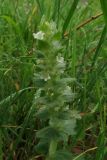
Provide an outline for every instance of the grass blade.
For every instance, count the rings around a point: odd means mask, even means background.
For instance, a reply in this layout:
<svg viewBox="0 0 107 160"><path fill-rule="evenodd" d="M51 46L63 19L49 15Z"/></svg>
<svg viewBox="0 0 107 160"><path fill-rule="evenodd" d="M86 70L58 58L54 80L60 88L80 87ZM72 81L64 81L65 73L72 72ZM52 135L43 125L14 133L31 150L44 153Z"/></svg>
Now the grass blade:
<svg viewBox="0 0 107 160"><path fill-rule="evenodd" d="M42 16L43 14L43 9L42 8L39 0L36 0L41 13Z"/></svg>
<svg viewBox="0 0 107 160"><path fill-rule="evenodd" d="M21 90L20 90L17 92L16 92L2 100L1 102L0 100L0 106L3 105L3 104L8 102L13 99L17 96L18 96L27 90L35 88L33 87L27 87L29 88L25 88Z"/></svg>
<svg viewBox="0 0 107 160"><path fill-rule="evenodd" d="M79 1L80 0L74 0L74 1L71 7L66 19L63 26L63 33L62 31L63 35L66 30L70 22L70 21L74 14Z"/></svg>
<svg viewBox="0 0 107 160"><path fill-rule="evenodd" d="M98 56L100 52L101 47L106 37L106 30L107 32L106 28L105 26L102 32L102 34L97 47L96 50L95 54L93 58L91 67L92 69L94 65Z"/></svg>
<svg viewBox="0 0 107 160"><path fill-rule="evenodd" d="M107 26L107 0L100 0L101 5L103 12L106 24Z"/></svg>

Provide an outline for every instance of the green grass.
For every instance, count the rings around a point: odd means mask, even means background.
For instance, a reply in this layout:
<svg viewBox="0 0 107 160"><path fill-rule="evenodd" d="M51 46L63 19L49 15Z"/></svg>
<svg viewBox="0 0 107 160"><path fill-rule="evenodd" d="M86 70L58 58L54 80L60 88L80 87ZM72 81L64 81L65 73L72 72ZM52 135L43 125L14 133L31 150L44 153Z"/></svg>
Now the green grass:
<svg viewBox="0 0 107 160"><path fill-rule="evenodd" d="M35 54L35 44L32 33L37 32L41 19L44 15L47 21L55 21L56 24L62 35L61 41L67 47L64 51L64 55L67 65L66 74L71 77L77 80L71 85L73 90L76 94L74 101L70 104L72 108L78 110L83 119L78 120L76 128L76 135L69 138L67 149L70 150L73 156L73 160L106 160L107 158L107 115L107 41L107 31L104 23L107 22L107 10L104 4L104 0L90 0L88 4L78 0L15 0L0 0L0 160L4 159L12 160L16 159L25 160L32 160L36 159L39 160L39 155L36 151L36 146L38 142L36 135L37 130L40 129L43 124L36 118L36 110L33 106L34 95L36 90L34 82L34 74L36 61ZM88 19L104 11L104 17L103 15L98 18L93 20L77 30L77 27Z"/></svg>

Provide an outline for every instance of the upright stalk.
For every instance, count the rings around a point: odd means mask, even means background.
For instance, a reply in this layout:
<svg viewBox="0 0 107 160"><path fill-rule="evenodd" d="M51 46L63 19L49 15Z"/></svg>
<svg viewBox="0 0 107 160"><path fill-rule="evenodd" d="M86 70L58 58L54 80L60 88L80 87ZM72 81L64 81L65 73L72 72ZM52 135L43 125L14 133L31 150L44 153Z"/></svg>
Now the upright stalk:
<svg viewBox="0 0 107 160"><path fill-rule="evenodd" d="M53 156L54 157L55 154L57 149L57 141L53 140L51 140L49 148L49 154L46 160L50 160Z"/></svg>
<svg viewBox="0 0 107 160"><path fill-rule="evenodd" d="M50 22L52 23L42 21L41 23L40 30L38 33L34 34L34 38L38 40L37 43L37 49L36 47L37 52L36 54L37 56L35 78L36 88L37 86L37 91L35 95L35 99L34 103L37 109L37 114L36 116L45 124L42 129L41 129L37 132L37 136L40 140L40 141L37 147L40 150L44 148L44 149L46 160L54 160L59 159L61 152L58 152L57 146L59 142L64 141L64 143L67 143L68 139L68 137L74 133L75 123L76 125L76 119L77 113L73 114L69 105L69 102L71 102L74 96L72 92L71 87L68 85L71 83L72 79L65 74L66 64L62 53L64 49L64 46L62 46L61 41L61 35L59 31L57 30L56 25L54 22ZM62 146L60 146L60 150L62 149ZM67 159L68 160L68 156Z"/></svg>

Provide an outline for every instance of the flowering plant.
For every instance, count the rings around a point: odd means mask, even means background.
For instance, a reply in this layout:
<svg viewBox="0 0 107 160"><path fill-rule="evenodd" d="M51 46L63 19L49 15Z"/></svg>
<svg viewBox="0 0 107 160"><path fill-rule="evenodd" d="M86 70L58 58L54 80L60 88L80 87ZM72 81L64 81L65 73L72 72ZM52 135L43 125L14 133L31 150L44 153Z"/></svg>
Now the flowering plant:
<svg viewBox="0 0 107 160"><path fill-rule="evenodd" d="M58 31L54 22L49 23L42 20L40 25L39 28L39 32L35 33L33 33L33 35L36 40L36 68L34 78L37 89L34 100L34 105L36 106L37 112L36 116L43 122L45 123L45 126L42 128L37 132L37 136L40 140L37 146L37 150L43 152L41 153L45 155L46 159L47 160L59 160L62 156L64 160L69 160L71 157L70 153L64 151L64 147L68 140L68 136L75 134L76 119L81 117L76 112L74 113L69 105L69 104L73 99L75 94L73 93L72 92L70 85L69 85L73 79L67 76L66 77L65 71L66 67L66 63L63 56L62 55L64 47L64 46L61 45L60 36L60 32ZM61 141L63 145L59 146L59 145Z"/></svg>

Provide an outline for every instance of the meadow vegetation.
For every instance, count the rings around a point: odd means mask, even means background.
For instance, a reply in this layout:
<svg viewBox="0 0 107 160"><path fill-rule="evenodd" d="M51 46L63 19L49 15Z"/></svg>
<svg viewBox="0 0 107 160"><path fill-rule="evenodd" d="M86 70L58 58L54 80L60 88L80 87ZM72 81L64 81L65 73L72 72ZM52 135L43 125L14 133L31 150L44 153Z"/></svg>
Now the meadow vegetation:
<svg viewBox="0 0 107 160"><path fill-rule="evenodd" d="M85 160L107 160L107 76L107 0L22 0L0 0L0 160Z"/></svg>

